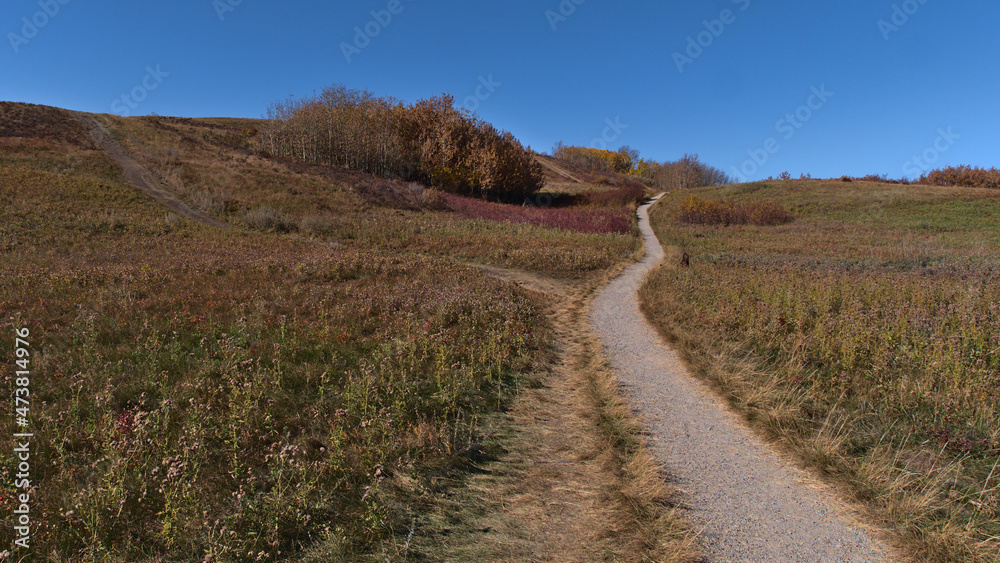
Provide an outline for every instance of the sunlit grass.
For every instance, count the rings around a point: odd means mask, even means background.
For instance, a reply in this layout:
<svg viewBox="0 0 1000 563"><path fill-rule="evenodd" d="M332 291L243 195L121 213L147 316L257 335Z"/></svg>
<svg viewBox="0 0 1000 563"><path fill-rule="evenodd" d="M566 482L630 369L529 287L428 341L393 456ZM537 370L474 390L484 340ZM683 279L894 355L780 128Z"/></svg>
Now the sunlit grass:
<svg viewBox="0 0 1000 563"><path fill-rule="evenodd" d="M414 252L513 267L565 278L596 273L630 258L639 248L634 219L625 200L636 195L629 193L608 193L612 207L539 208L494 204L474 200L454 212L441 202L427 203L422 187L345 170L263 158L239 148L240 132L254 120L186 120L174 118L144 118L128 119L106 116L113 130L122 136L139 159L162 176L190 206L198 207L206 201L215 202L215 211L204 209L218 218L238 226L261 224L264 230L297 231L316 238L351 247ZM277 220L263 223L248 222L247 218L258 216L261 205L270 208ZM470 202L468 198L450 198L452 202Z"/></svg>
<svg viewBox="0 0 1000 563"><path fill-rule="evenodd" d="M529 376L536 353L544 346L544 322L517 289L450 260L421 257L418 250L401 248L399 253L334 240L315 242L256 232L220 232L171 215L128 185L100 153L82 154L50 143L51 162L35 162L11 148L0 163L0 332L28 326L32 334L32 423L37 436L34 453L33 542L46 552L81 561L174 559L273 560L309 554L322 560L360 559L408 524L423 491L432 490L438 472L451 470L459 452L477 440L480 420L503 408ZM12 459L9 447L0 457L4 527L12 526ZM11 436L10 418L2 429Z"/></svg>
<svg viewBox="0 0 1000 563"><path fill-rule="evenodd" d="M711 379L746 414L770 434L795 447L815 467L852 486L855 494L920 557L974 560L998 549L1000 497L990 472L1000 455L1000 304L1000 254L998 248L1000 201L992 191L835 182L783 182L698 190L702 196L748 202L777 201L794 215L794 223L778 227L694 226L675 220L686 194L671 193L653 210L653 224L663 242L691 255L691 268L675 268L672 262L654 273L642 290L645 312L685 351L700 373Z"/></svg>

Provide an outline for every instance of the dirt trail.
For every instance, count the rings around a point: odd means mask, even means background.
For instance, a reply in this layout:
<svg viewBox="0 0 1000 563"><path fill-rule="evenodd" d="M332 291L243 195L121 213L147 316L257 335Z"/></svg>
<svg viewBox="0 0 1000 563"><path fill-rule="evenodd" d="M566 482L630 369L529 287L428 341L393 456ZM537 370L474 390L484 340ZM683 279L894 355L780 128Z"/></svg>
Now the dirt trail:
<svg viewBox="0 0 1000 563"><path fill-rule="evenodd" d="M562 281L522 271L483 265L473 265L488 275L518 284L522 289L537 296L536 301L552 323L554 356L540 385L523 389L509 415L510 451L490 467L490 473L472 478L468 486L482 499L500 499L500 508L471 523L472 528L490 531L479 535L471 542L452 544L447 561L561 562L653 561L681 559L693 552L690 540L671 538L661 543L645 535L655 528L636 521L617 493L624 484L619 472L621 460L611 451L612 445L600 428L593 386L595 355L600 355L600 344L589 325L588 306L601 280ZM661 549L673 549L669 556L660 558Z"/></svg>
<svg viewBox="0 0 1000 563"><path fill-rule="evenodd" d="M571 174L567 171L558 166L551 163L541 158L536 157L536 161L537 161L545 167L564 177L574 181L577 183L586 183Z"/></svg>
<svg viewBox="0 0 1000 563"><path fill-rule="evenodd" d="M650 431L650 451L667 467L690 510L694 525L704 526L701 537L706 552L712 561L799 562L871 562L888 560L888 551L855 523L830 493L756 436L708 387L690 375L677 353L668 347L640 311L637 291L648 272L661 261L664 252L649 224L648 209L653 203L640 207L640 225L647 251L645 258L625 271L595 298L590 316L611 363L617 371L629 397Z"/></svg>
<svg viewBox="0 0 1000 563"><path fill-rule="evenodd" d="M87 114L75 112L76 117L82 122L95 142L122 168L127 180L137 188L174 212L213 227L227 229L229 225L197 211L192 209L178 199L156 179L154 175L129 155L97 118Z"/></svg>

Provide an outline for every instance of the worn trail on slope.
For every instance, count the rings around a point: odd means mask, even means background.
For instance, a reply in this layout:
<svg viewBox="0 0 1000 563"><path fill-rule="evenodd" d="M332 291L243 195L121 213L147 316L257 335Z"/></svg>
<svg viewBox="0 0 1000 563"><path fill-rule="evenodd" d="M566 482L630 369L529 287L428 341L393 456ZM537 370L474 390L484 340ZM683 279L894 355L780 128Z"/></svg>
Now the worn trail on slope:
<svg viewBox="0 0 1000 563"><path fill-rule="evenodd" d="M138 189L169 209L179 214L216 228L228 229L229 225L209 216L194 210L179 200L155 178L153 174L128 154L126 150L115 139L112 135L96 117L87 114L74 112L84 125L95 142L123 169L126 179Z"/></svg>
<svg viewBox="0 0 1000 563"><path fill-rule="evenodd" d="M678 354L667 345L641 312L637 292L648 272L659 263L665 254L649 224L648 204L639 209L640 225L646 248L645 258L625 271L595 298L590 317L631 402L645 422L650 433L650 450L668 469L691 509L694 524L703 526L702 539L706 552L713 561L822 562L868 562L889 560L885 548L838 510L804 472L796 469L748 429L707 386L691 376Z"/></svg>

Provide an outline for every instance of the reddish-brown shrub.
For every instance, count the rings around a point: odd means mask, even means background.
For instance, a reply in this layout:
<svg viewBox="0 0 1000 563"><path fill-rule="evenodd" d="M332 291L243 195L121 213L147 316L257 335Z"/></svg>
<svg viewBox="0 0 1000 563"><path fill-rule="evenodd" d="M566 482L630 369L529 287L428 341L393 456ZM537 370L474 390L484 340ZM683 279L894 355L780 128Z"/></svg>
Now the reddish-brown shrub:
<svg viewBox="0 0 1000 563"><path fill-rule="evenodd" d="M566 208L543 208L488 202L478 199L448 194L442 194L449 209L464 218L526 224L551 228L557 228L584 233L627 233L631 231L633 223L633 211L627 207L609 208L605 209L580 207Z"/></svg>

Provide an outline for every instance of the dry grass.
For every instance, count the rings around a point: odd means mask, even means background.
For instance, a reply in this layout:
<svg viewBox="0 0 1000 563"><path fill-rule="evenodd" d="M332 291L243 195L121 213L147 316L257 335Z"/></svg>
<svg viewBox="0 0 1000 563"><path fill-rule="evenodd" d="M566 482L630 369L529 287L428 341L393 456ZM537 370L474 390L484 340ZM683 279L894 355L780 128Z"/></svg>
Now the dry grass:
<svg viewBox="0 0 1000 563"><path fill-rule="evenodd" d="M682 195L668 196L653 212L653 223L663 243L692 256L690 268L674 268L675 259L653 274L641 291L646 314L683 350L695 371L713 383L758 428L800 455L810 466L844 488L845 494L863 505L871 518L919 561L994 561L1000 552L1000 501L994 468L1000 453L1000 413L996 408L1000 314L995 297L1000 294L997 253L1000 200L987 191L892 186L857 182L788 182L700 190L705 196L733 198L741 202L777 201L797 216L794 224L779 227L693 226L674 220Z"/></svg>
<svg viewBox="0 0 1000 563"><path fill-rule="evenodd" d="M676 563L701 561L696 532L686 523L674 489L667 484L666 470L645 447L644 429L622 396L619 382L607 365L599 341L592 339L586 344L588 363L583 369L587 377L588 387L610 457L609 468L619 477L610 494L617 504L616 525L620 530L617 540L624 545L622 561Z"/></svg>
<svg viewBox="0 0 1000 563"><path fill-rule="evenodd" d="M254 120L193 120L163 117L126 119L113 116L102 116L114 133L146 167L156 172L187 204L237 226L247 225L246 216L256 214L262 205L275 210L270 215L284 220L262 222L261 230L294 230L306 222L321 229L307 228L309 236L356 248L377 248L393 252L404 251L461 258L568 278L593 276L629 258L638 249L638 238L633 231L634 218L617 198L607 210L532 209L534 214L570 214L579 230L608 230L590 220L591 216L607 224L609 215L619 233L582 233L500 220L468 219L450 211L438 192L396 180L378 178L352 171L283 160L260 158L243 145L242 131L258 123ZM524 210L518 206L509 206L519 213ZM544 219L542 225L554 222Z"/></svg>
<svg viewBox="0 0 1000 563"><path fill-rule="evenodd" d="M718 201L704 200L695 195L691 195L681 202L676 218L685 223L707 225L739 225L746 224L762 226L772 226L786 223L790 221L791 217L785 209L773 202L749 203L739 203L732 201Z"/></svg>
<svg viewBox="0 0 1000 563"><path fill-rule="evenodd" d="M289 232L298 228L298 225L289 220L283 213L267 205L263 205L247 210L244 214L244 220L247 226L253 229L262 231Z"/></svg>
<svg viewBox="0 0 1000 563"><path fill-rule="evenodd" d="M231 560L337 560L434 559L444 551L419 551L419 514L440 495L470 494L463 484L498 451L487 443L497 426L523 387L535 385L535 371L549 344L541 309L513 287L455 262L454 257L521 266L567 278L591 279L631 258L638 243L631 235L585 235L536 227L459 219L436 209L406 185L262 159L240 151L240 121L105 117L116 137L189 203L239 227L249 211L270 207L288 228L304 234L283 237L273 222L222 232L169 213L125 183L119 168L85 139L3 137L0 145L0 332L27 325L33 333L32 424L38 435L37 451L34 543L55 559L82 561ZM10 530L12 449L0 456L0 510ZM464 523L492 506L473 495L448 515ZM643 485L622 498L638 499ZM11 436L8 419L0 433Z"/></svg>
<svg viewBox="0 0 1000 563"><path fill-rule="evenodd" d="M528 370L538 344L532 306L509 287L444 261L329 249L254 234L230 238L195 225L168 226L157 209L125 188L34 174L18 176L5 167L0 172L31 196L5 208L4 225L18 243L4 255L0 291L0 325L5 332L26 325L33 333L33 426L42 439L36 443L37 475L35 544L56 555L82 561L180 559L277 560L314 552L323 560L359 559L392 534L407 499L385 485L386 478L407 478L427 488L436 472L460 467L454 457L476 439L479 418L505 405ZM77 222L42 214L44 203L72 196ZM92 198L98 192L121 201L114 229ZM5 453L1 472L9 484L13 458ZM3 489L4 518L10 520L10 486Z"/></svg>
<svg viewBox="0 0 1000 563"><path fill-rule="evenodd" d="M505 441L512 450L501 456L501 463L484 466L490 473L475 480L475 494L494 500L494 511L518 516L513 519L497 518L493 511L474 521L474 528L464 541L449 534L449 541L457 550L447 551L446 560L478 560L629 561L688 562L700 560L694 532L683 520L682 510L676 505L675 491L667 484L663 469L645 448L643 429L621 394L618 382L606 363L601 343L590 330L588 305L597 288L604 286L600 280L569 284L516 271L487 268L489 274L514 281L534 295L540 309L553 319L553 353L537 385L525 390L511 415L516 433ZM485 536L475 528L492 530Z"/></svg>

